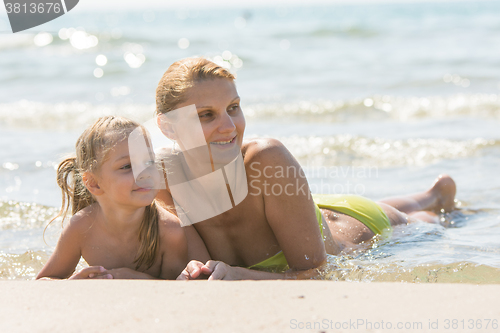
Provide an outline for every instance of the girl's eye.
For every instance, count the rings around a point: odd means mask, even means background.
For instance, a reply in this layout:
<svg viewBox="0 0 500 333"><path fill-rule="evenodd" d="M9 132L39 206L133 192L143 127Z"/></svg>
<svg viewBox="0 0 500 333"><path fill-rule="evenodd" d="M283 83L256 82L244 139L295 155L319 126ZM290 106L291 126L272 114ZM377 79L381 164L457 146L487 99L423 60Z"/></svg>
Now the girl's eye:
<svg viewBox="0 0 500 333"><path fill-rule="evenodd" d="M239 104L234 104L233 106L232 104L228 110L234 112L239 110Z"/></svg>
<svg viewBox="0 0 500 333"><path fill-rule="evenodd" d="M119 169L121 169L126 170L131 168L131 164L127 164L123 166Z"/></svg>

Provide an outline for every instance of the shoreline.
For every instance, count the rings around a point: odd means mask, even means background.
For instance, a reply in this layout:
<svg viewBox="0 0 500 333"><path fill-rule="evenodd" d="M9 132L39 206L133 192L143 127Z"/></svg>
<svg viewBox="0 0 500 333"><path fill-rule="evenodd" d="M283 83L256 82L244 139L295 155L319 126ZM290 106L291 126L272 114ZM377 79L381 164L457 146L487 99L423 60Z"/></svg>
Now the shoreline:
<svg viewBox="0 0 500 333"><path fill-rule="evenodd" d="M499 332L500 328L495 329L492 320L500 321L500 285L390 283L386 282L369 283L318 281L190 281L80 280L76 281L0 281L0 292L3 300L0 315L0 331L9 333L22 332L293 332L444 332Z"/></svg>

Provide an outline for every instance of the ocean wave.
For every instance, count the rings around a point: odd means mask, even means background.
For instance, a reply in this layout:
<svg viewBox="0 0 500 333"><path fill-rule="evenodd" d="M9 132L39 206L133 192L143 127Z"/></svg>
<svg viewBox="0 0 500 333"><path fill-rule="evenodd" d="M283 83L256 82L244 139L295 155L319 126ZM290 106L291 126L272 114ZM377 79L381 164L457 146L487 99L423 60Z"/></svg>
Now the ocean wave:
<svg viewBox="0 0 500 333"><path fill-rule="evenodd" d="M52 104L22 100L14 103L0 104L0 125L4 125L10 128L15 127L19 128L68 130L85 128L99 117L109 115L118 115L133 119L142 123L150 119L154 116L155 104L148 105L144 104L110 104L94 105L90 103L77 102Z"/></svg>
<svg viewBox="0 0 500 333"><path fill-rule="evenodd" d="M480 154L483 150L500 146L500 140L478 138L469 140L429 139L418 138L402 139L371 138L353 135L337 135L324 137L312 136L305 137L301 136L283 137L279 138L298 160L304 165L342 165L387 167L402 166L419 166L428 165L446 159L452 159L465 158Z"/></svg>
<svg viewBox="0 0 500 333"><path fill-rule="evenodd" d="M464 95L425 97L374 96L362 99L342 100L303 101L286 103L256 103L244 106L245 116L250 120L284 119L286 121L306 121L326 123L336 123L373 120L390 120L404 121L418 119L440 119L456 116L467 116L496 119L500 119L500 96L496 94L476 94L472 95ZM6 103L0 104L0 125L6 125L10 127L50 129L66 129L81 128L82 124L87 125L100 116L109 115L121 115L142 122L149 120L154 116L155 104L95 104L77 101L70 103L46 103L22 100L12 103Z"/></svg>
<svg viewBox="0 0 500 333"><path fill-rule="evenodd" d="M33 203L26 202L6 201L0 201L0 231L5 230L31 230L35 228L42 228L46 226L48 222L57 214L58 209Z"/></svg>
<svg viewBox="0 0 500 333"><path fill-rule="evenodd" d="M499 268L462 261L448 264L423 264L410 267L395 263L386 264L382 263L366 263L355 260L347 260L342 257L329 257L329 268L323 274L322 279L328 280L339 281L374 282L403 282L426 283L463 283L486 284L496 284L500 283L500 268Z"/></svg>
<svg viewBox="0 0 500 333"><path fill-rule="evenodd" d="M47 261L49 256L43 251L31 251L31 250L21 254L0 253L0 280L30 280L34 279L43 266L43 264Z"/></svg>
<svg viewBox="0 0 500 333"><path fill-rule="evenodd" d="M298 118L303 120L329 122L341 122L361 120L369 120L392 119L401 121L426 118L443 118L453 116L470 116L500 119L500 98L498 94L475 94L469 95L461 94L450 96L418 97L402 97L386 95L377 95L361 99L331 101L327 100L313 101L304 101L288 103L278 103L256 104L246 107L245 112L247 117L256 119L291 118Z"/></svg>
<svg viewBox="0 0 500 333"><path fill-rule="evenodd" d="M277 33L272 36L278 38L288 38L305 37L320 38L343 37L366 38L375 37L379 34L376 30L358 26L349 25L344 27L320 27L315 29L307 30L303 30L291 32L283 33Z"/></svg>
<svg viewBox="0 0 500 333"><path fill-rule="evenodd" d="M1 252L0 250L0 280L33 280L46 262L48 260L51 253L44 250L29 250L21 254L16 254ZM89 266L83 259L81 259L74 271L78 271Z"/></svg>
<svg viewBox="0 0 500 333"><path fill-rule="evenodd" d="M35 34L24 33L22 34L0 34L0 50L20 49L25 48L34 47L34 40Z"/></svg>

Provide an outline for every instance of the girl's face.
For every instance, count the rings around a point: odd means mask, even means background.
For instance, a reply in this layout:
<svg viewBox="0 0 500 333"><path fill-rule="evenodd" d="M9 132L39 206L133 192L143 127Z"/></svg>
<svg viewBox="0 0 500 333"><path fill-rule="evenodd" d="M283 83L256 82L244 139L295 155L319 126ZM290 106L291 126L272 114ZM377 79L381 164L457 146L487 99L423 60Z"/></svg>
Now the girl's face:
<svg viewBox="0 0 500 333"><path fill-rule="evenodd" d="M242 144L245 127L245 120L240 105L240 100L234 83L231 79L218 78L198 82L189 90L186 101L178 105L178 108L190 105L195 104L205 139L210 148L213 155L233 155L233 153L227 154L226 153L237 151L241 148Z"/></svg>
<svg viewBox="0 0 500 333"><path fill-rule="evenodd" d="M105 160L101 165L97 174L96 180L100 190L100 196L116 204L127 205L141 207L151 204L157 193L158 172L154 166L154 161L151 161L151 167L143 171L136 179L133 174L127 139L116 144L108 153Z"/></svg>

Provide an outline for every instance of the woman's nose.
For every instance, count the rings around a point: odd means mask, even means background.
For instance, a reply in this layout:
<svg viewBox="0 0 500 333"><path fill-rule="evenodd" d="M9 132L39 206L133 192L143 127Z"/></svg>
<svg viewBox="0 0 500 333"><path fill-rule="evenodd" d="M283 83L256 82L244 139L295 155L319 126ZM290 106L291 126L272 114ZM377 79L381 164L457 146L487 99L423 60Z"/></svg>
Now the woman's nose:
<svg viewBox="0 0 500 333"><path fill-rule="evenodd" d="M232 133L235 129L236 128L231 117L230 117L225 111L223 115L222 115L218 130L219 132L224 133Z"/></svg>

